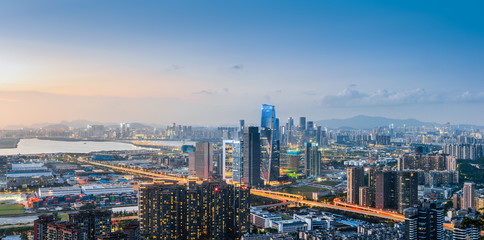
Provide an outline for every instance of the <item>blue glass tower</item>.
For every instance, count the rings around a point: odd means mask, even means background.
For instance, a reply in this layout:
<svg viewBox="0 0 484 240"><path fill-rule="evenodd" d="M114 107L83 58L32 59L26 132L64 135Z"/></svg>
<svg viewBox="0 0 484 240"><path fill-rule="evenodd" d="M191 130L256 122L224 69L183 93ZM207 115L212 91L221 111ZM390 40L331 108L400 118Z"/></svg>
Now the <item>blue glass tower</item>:
<svg viewBox="0 0 484 240"><path fill-rule="evenodd" d="M275 107L273 105L269 105L263 104L261 108L261 152L262 161L261 165L261 175L265 182L276 181L279 177L279 141L277 138L277 134L278 130L276 127Z"/></svg>

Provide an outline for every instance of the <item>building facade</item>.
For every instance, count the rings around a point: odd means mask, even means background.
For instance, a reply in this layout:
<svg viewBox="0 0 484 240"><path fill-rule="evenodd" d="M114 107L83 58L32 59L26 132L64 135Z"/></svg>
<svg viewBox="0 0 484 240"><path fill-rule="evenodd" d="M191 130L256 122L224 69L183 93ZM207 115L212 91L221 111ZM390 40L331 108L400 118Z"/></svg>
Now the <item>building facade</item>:
<svg viewBox="0 0 484 240"><path fill-rule="evenodd" d="M279 129L276 125L276 119L275 106L263 104L261 108L261 120L260 137L262 161L261 171L262 177L265 182L275 181L279 179L280 156L280 150L279 141L277 138Z"/></svg>
<svg viewBox="0 0 484 240"><path fill-rule="evenodd" d="M318 144L316 143L312 143L308 142L306 143L305 144L305 172L307 176L317 176L321 175L321 154L318 148Z"/></svg>
<svg viewBox="0 0 484 240"><path fill-rule="evenodd" d="M242 171L243 167L242 156L242 145L240 141L234 140L224 140L223 143L222 170L223 168L222 177L224 179L232 180L235 182L242 182Z"/></svg>
<svg viewBox="0 0 484 240"><path fill-rule="evenodd" d="M475 200L475 183L471 182L466 182L464 183L463 192L462 205L462 209L465 209L475 207L474 198Z"/></svg>
<svg viewBox="0 0 484 240"><path fill-rule="evenodd" d="M223 181L210 181L198 182L191 181L187 184L159 182L141 185L139 189L140 194L139 209L139 217L142 230L157 239L167 240L172 239L238 239L249 230L249 221L250 189L244 186L238 186L227 184Z"/></svg>
<svg viewBox="0 0 484 240"><path fill-rule="evenodd" d="M425 202L419 205L415 205L414 207L408 208L403 211L405 218L405 240L418 240L422 239L435 240L439 240L444 239L444 231L443 227L444 219L444 211L442 207L438 204L433 202Z"/></svg>
<svg viewBox="0 0 484 240"><path fill-rule="evenodd" d="M347 168L347 203L352 204L359 204L359 188L363 186L364 186L365 182L364 181L364 168L360 167L351 167Z"/></svg>
<svg viewBox="0 0 484 240"><path fill-rule="evenodd" d="M397 177L398 211L399 213L403 213L403 210L412 206L418 203L418 173L411 171L397 171Z"/></svg>
<svg viewBox="0 0 484 240"><path fill-rule="evenodd" d="M257 127L246 127L244 130L242 149L243 154L242 159L242 183L246 185L253 186L257 186L262 185L261 176L261 154L260 135Z"/></svg>

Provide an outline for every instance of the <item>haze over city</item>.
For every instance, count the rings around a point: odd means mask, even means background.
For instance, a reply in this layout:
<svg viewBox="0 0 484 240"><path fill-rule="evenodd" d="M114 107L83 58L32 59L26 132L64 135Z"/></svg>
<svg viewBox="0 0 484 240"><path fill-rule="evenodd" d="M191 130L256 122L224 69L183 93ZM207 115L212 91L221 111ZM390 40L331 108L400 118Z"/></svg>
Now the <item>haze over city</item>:
<svg viewBox="0 0 484 240"><path fill-rule="evenodd" d="M415 118L422 121L461 123L483 125L484 87L482 63L484 59L484 18L482 14L483 2L409 1L403 3L343 1L308 1L304 5L294 1L162 1L158 2L98 1L9 1L3 3L0 12L0 107L3 111L0 127L81 119L104 122L136 122L167 124L172 122L213 126L235 123L241 118L254 123L259 123L260 105L264 103L277 105L278 118L285 119L290 116L306 116L315 120L352 117L360 114L397 118Z"/></svg>

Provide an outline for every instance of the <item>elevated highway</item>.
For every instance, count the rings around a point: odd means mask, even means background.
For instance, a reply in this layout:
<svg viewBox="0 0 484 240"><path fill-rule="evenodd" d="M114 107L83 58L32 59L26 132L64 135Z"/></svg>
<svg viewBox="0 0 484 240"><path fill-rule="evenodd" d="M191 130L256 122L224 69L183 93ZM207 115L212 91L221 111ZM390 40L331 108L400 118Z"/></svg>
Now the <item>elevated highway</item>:
<svg viewBox="0 0 484 240"><path fill-rule="evenodd" d="M319 207L343 211L346 212L361 214L384 219L392 220L398 222L404 222L404 215L393 212L347 204L342 202L337 199L336 204L330 204L307 200L304 200L303 196L294 194L265 190L251 189L251 194L279 200L285 203L290 202L311 207ZM88 159L78 159L78 161L85 163L109 168L120 171L135 173L157 179L162 179L180 181L185 181L188 179L163 174L146 171L147 170L134 169L121 166L114 166L109 164L87 160ZM444 228L453 230L453 224L444 223Z"/></svg>

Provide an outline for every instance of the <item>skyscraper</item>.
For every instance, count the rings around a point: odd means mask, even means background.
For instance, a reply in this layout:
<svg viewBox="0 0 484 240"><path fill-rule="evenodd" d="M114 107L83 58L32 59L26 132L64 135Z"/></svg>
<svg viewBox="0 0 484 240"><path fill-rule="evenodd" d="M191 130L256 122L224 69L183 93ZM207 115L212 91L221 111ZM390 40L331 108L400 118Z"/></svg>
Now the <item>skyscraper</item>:
<svg viewBox="0 0 484 240"><path fill-rule="evenodd" d="M475 207L474 201L475 195L475 183L473 182L466 182L464 183L463 192L462 209L466 209L468 208Z"/></svg>
<svg viewBox="0 0 484 240"><path fill-rule="evenodd" d="M75 213L69 214L69 223L73 224L74 228L80 229L86 232L88 239L96 239L101 236L107 234L111 232L111 210L88 210Z"/></svg>
<svg viewBox="0 0 484 240"><path fill-rule="evenodd" d="M289 117L288 120L288 130L294 130L294 119L291 117Z"/></svg>
<svg viewBox="0 0 484 240"><path fill-rule="evenodd" d="M376 185L376 179L377 169L375 168L367 168L369 169L365 169L365 171L368 170L365 174L367 174L366 179L367 181L366 186L370 187L369 188L369 195L370 207L375 207L375 203Z"/></svg>
<svg viewBox="0 0 484 240"><path fill-rule="evenodd" d="M245 120L240 120L240 123L238 135L238 139L242 139L244 129L245 125Z"/></svg>
<svg viewBox="0 0 484 240"><path fill-rule="evenodd" d="M381 209L397 209L397 176L396 172L392 171L385 171L376 173L375 194L375 204L376 208Z"/></svg>
<svg viewBox="0 0 484 240"><path fill-rule="evenodd" d="M313 130L314 128L314 122L312 121L308 121L307 124L307 130Z"/></svg>
<svg viewBox="0 0 484 240"><path fill-rule="evenodd" d="M53 215L40 215L34 222L34 240L42 240L47 239L48 233L48 224L53 223L56 221L56 220Z"/></svg>
<svg viewBox="0 0 484 240"><path fill-rule="evenodd" d="M364 186L364 168L360 167L351 167L347 168L347 203L352 204L359 204L359 188L363 186Z"/></svg>
<svg viewBox="0 0 484 240"><path fill-rule="evenodd" d="M317 176L321 175L321 154L318 148L318 144L316 143L312 143L308 142L306 143L305 144L305 172L307 176Z"/></svg>
<svg viewBox="0 0 484 240"><path fill-rule="evenodd" d="M398 201L398 212L403 213L403 210L412 206L418 203L418 173L411 171L398 171L397 174L397 179Z"/></svg>
<svg viewBox="0 0 484 240"><path fill-rule="evenodd" d="M140 203L139 210L139 217L141 225L141 229L148 233L156 239L164 240L173 239L240 239L241 236L248 231L249 221L250 189L244 186L239 187L231 184L227 184L223 181L207 181L199 183L192 181L187 184L159 182L142 184L139 188Z"/></svg>
<svg viewBox="0 0 484 240"><path fill-rule="evenodd" d="M232 140L224 140L223 143L222 170L223 169L222 175L223 179L229 179L240 183L242 176L242 146L240 141Z"/></svg>
<svg viewBox="0 0 484 240"><path fill-rule="evenodd" d="M301 156L301 152L298 150L288 150L286 154L287 158L287 169L294 172L295 173L299 171L299 164Z"/></svg>
<svg viewBox="0 0 484 240"><path fill-rule="evenodd" d="M300 117L299 122L299 130L301 131L305 131L306 129L306 117Z"/></svg>
<svg viewBox="0 0 484 240"><path fill-rule="evenodd" d="M196 142L196 149L195 153L190 155L189 162L189 169L196 171L190 173L201 179L207 179L212 178L213 170L213 154L212 143L208 142Z"/></svg>
<svg viewBox="0 0 484 240"><path fill-rule="evenodd" d="M323 146L322 139L322 130L321 126L317 126L316 135L316 142L317 142L319 146Z"/></svg>
<svg viewBox="0 0 484 240"><path fill-rule="evenodd" d="M261 171L263 180L268 182L272 181L276 181L279 177L279 153L280 149L279 142L277 139L277 135L278 129L276 129L276 119L275 108L273 105L269 105L263 104L261 108L261 129L260 134L261 140L262 162L262 167Z"/></svg>
<svg viewBox="0 0 484 240"><path fill-rule="evenodd" d="M243 140L242 147L242 183L251 186L257 186L261 185L261 152L260 135L257 127L246 127L244 130Z"/></svg>
<svg viewBox="0 0 484 240"><path fill-rule="evenodd" d="M372 204L372 198L371 191L370 187L359 187L359 205L365 207L370 207Z"/></svg>
<svg viewBox="0 0 484 240"><path fill-rule="evenodd" d="M444 239L444 232L443 228L444 216L444 211L442 207L438 204L433 202L425 202L410 208L406 208L403 212L405 217L405 240L418 240L422 239L435 240L439 240Z"/></svg>

